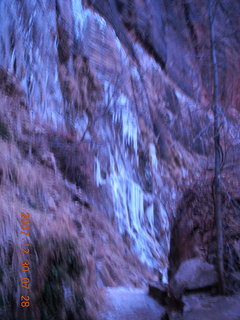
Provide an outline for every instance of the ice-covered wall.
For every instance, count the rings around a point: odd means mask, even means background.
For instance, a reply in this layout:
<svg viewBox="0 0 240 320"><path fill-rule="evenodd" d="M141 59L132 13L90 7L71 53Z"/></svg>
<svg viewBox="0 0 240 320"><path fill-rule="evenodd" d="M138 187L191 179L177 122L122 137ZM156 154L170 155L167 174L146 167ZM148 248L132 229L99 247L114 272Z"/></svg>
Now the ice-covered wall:
<svg viewBox="0 0 240 320"><path fill-rule="evenodd" d="M71 95L67 96L64 90L66 79L74 87L83 85L73 62L77 55L87 57L91 74L97 77L102 89L102 95L94 105L81 110L74 127L80 133L79 137L91 145L94 155L94 177L95 185L107 208L106 212L111 212L121 234L128 234L132 241L132 249L144 263L163 272L163 280L167 281L168 254L170 237L169 217L173 215L177 199L177 192L188 173L186 169L194 163L193 158L180 144L172 140L170 132L163 138L157 131L166 128L165 118L170 115L173 123L177 116L166 108L165 87L170 86L174 92L178 89L163 72L157 62L138 44L133 45L135 56L130 55L107 20L91 9L85 8L80 0L67 1L63 0L45 2L34 0L20 2L16 1L1 0L0 5L0 65L16 77L25 92L32 117L40 116L42 121L51 119L54 126L65 125L66 109L73 103ZM161 137L173 154L161 156L163 145L159 142ZM180 169L173 160L174 157L180 159ZM65 79L61 79L64 70L66 74ZM93 192L90 196L95 197Z"/></svg>
<svg viewBox="0 0 240 320"><path fill-rule="evenodd" d="M52 119L55 124L61 122L62 114L62 95L59 82L58 75L57 29L56 22L56 11L53 5L33 0L20 2L16 0L10 1L4 0L0 2L0 17L1 21L0 36L0 65L9 72L17 77L28 98L29 105L34 106L31 110L32 114L38 114L49 119Z"/></svg>
<svg viewBox="0 0 240 320"><path fill-rule="evenodd" d="M102 128L98 130L98 136L106 145L101 147L107 150L104 157L95 156L95 183L100 189L109 188L113 206L112 211L121 234L128 234L132 240L132 248L143 262L163 272L164 280L167 280L167 263L160 263L161 259L167 262L167 247L165 251L161 242L156 239L154 221L154 202L155 194L147 193L142 188L138 172L139 159L138 152L138 146L141 142L141 132L138 121L138 111L134 101L131 89L127 88L131 76L137 82L141 81L137 68L128 56L111 26L97 14L88 9L84 9L78 1L73 1L76 37L82 41L82 50L89 55L91 65L98 70L97 76L101 80L105 92L103 104L105 105L110 116L107 121L102 122ZM162 215L160 219L165 232L163 236L165 245L169 246L169 232L168 219L164 210L160 208L158 214ZM149 143L149 151L152 167L157 171L157 158L154 143ZM109 73L107 60L116 58L116 66L111 66L113 73ZM101 172L105 161L109 161L109 167L107 171L107 176L103 177ZM124 71L125 83L115 80L123 76ZM99 56L103 59L99 67ZM95 41L97 38L99 43L97 48ZM95 35L97 30L99 34Z"/></svg>

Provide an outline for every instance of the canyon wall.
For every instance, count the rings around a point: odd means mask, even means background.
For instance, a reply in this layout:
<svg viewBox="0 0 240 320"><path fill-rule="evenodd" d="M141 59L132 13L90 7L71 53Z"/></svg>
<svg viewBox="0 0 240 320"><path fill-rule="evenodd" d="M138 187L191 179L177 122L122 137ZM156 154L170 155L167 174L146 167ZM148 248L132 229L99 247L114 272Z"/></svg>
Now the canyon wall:
<svg viewBox="0 0 240 320"><path fill-rule="evenodd" d="M207 11L202 2L178 1L174 5L171 1L103 0L91 1L71 0L30 1L2 0L0 4L0 64L1 70L0 89L11 95L12 86L6 86L6 77L12 78L17 87L30 116L29 121L39 124L33 129L41 134L43 128L50 128L56 137L49 142L57 167L66 179L77 186L88 199L90 206L94 207L116 227L129 249L135 253L143 263L162 273L164 282L167 282L168 257L170 242L170 229L177 205L182 193L191 183L204 175L212 154L212 131L213 115L211 109L211 63L210 58ZM236 123L240 104L238 86L240 73L236 72L240 62L238 53L239 35L235 30L239 27L239 4L221 1L215 19L218 46L220 89L220 100L233 137L239 133ZM76 170L70 173L64 169L63 160L56 147L59 131L68 133L75 138L75 151L66 143L66 152L73 158L78 152ZM225 20L224 35L221 29Z"/></svg>

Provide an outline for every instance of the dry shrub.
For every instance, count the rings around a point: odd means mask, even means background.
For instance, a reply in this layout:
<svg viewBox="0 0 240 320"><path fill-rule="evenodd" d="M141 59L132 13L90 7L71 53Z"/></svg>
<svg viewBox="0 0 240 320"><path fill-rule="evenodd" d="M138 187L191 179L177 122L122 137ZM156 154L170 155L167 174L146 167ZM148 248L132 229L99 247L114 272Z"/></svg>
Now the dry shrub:
<svg viewBox="0 0 240 320"><path fill-rule="evenodd" d="M13 190L17 196L20 201L34 209L38 209L44 211L48 210L52 204L53 200L52 199L51 193L53 182L51 179L51 175L44 179L43 178L45 174L45 169L38 165L34 165L22 158L20 153L14 144L9 144L5 142L0 140L0 147L2 151L0 155L0 182L2 190L8 188Z"/></svg>
<svg viewBox="0 0 240 320"><path fill-rule="evenodd" d="M27 114L27 108L24 99L22 95L18 96L12 95L14 96L9 97L3 94L0 86L0 139L9 142L16 140L20 138L24 129L24 127L29 125L29 118Z"/></svg>
<svg viewBox="0 0 240 320"><path fill-rule="evenodd" d="M89 190L92 184L93 170L93 156L92 152L88 143L83 142L79 143L74 137L69 137L65 135L60 135L58 132L57 135L50 136L50 144L51 150L56 157L57 165L60 170L67 179L71 182L75 184L79 187L84 190Z"/></svg>
<svg viewBox="0 0 240 320"><path fill-rule="evenodd" d="M22 158L16 146L0 140L0 145L2 152L0 156L0 163L2 175L1 182L0 221L1 225L0 250L1 263L0 270L0 318L8 320L13 319L60 319L88 319L86 300L92 289L85 290L85 279L89 278L89 272L84 268L87 264L87 251L84 240L78 236L77 229L72 221L75 214L74 209L74 204L70 202L70 195L66 193L63 182L60 177L51 176L51 170L40 166L30 164L27 160ZM31 213L31 236L28 241L31 247L31 254L29 258L31 262L31 271L29 275L32 283L32 290L26 294L31 296L31 308L27 310L19 309L20 297L23 293L19 278L27 276L20 269L20 262L27 257L22 256L20 251L22 240L20 225L20 209ZM59 212L53 211L50 215L47 205L49 199L54 193L58 195ZM42 191L42 197L39 197L37 189Z"/></svg>
<svg viewBox="0 0 240 320"><path fill-rule="evenodd" d="M65 320L70 319L90 319L90 311L94 316L94 308L97 307L98 295L93 283L91 288L87 288L87 279L91 277L90 272L86 267L88 263L88 247L84 238L79 236L77 228L73 221L79 210L71 199L71 194L66 190L64 181L59 173L41 164L38 153L30 153L20 152L14 140L6 141L0 138L0 190L1 194L0 203L0 221L1 225L0 248L1 265L0 270L0 319L7 320L13 320L32 319L36 320L53 319ZM31 236L28 241L31 247L31 253L29 257L31 262L31 271L27 274L31 279L32 287L30 292L23 293L21 286L20 279L27 276L20 269L20 262L27 257L22 255L20 250L22 242L20 234L20 210L31 214ZM31 306L28 310L19 308L21 295L29 295L31 299ZM44 143L47 150L47 139ZM34 142L34 134L30 140Z"/></svg>
<svg viewBox="0 0 240 320"><path fill-rule="evenodd" d="M0 171L1 175L0 180L0 185L4 185L16 181L17 177L17 164L20 163L21 159L20 155L18 151L13 145L6 142L2 140L0 140L0 147L1 151L0 156Z"/></svg>
<svg viewBox="0 0 240 320"><path fill-rule="evenodd" d="M18 96L22 94L22 91L20 87L17 83L16 79L4 69L5 68L0 67L0 90L4 92L6 95L11 96Z"/></svg>
<svg viewBox="0 0 240 320"><path fill-rule="evenodd" d="M87 113L89 122L91 125L94 120L93 117L95 117L98 111L98 101L102 101L102 88L98 79L93 69L90 65L87 57L83 57L78 54L74 59L73 64L74 72L69 72L68 67L64 64L59 65L59 77L64 100L65 102L65 107L64 114L67 127L69 131L73 130L76 121L79 115L82 115L84 111Z"/></svg>
<svg viewBox="0 0 240 320"><path fill-rule="evenodd" d="M0 299L1 319L32 319L36 320L41 319L80 319L85 320L89 319L86 311L85 292L85 285L84 281L85 273L84 248L81 244L72 224L69 218L60 214L55 220L50 217L45 215L44 217L36 212L27 210L31 215L30 221L31 227L31 235L28 241L30 245L31 254L27 258L27 255L21 253L22 236L21 236L19 207L16 205L9 206L7 201L1 201L0 213L1 227L0 250L1 261L0 276ZM25 292L21 285L20 278L25 277L27 273L20 271L21 261L29 259L31 263L31 268L27 275L31 280L31 290ZM21 295L29 295L31 298L31 306L28 310L19 307Z"/></svg>

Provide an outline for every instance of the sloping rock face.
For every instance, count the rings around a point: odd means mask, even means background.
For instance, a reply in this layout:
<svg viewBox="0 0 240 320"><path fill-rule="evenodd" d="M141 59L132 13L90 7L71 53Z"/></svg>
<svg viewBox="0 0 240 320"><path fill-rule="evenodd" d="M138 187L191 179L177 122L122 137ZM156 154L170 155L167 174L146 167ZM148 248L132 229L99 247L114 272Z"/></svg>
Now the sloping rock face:
<svg viewBox="0 0 240 320"><path fill-rule="evenodd" d="M143 45L146 50L150 53L163 69L185 93L203 104L209 103L209 96L211 92L211 65L210 58L208 10L206 1L202 0L197 2L189 0L181 0L173 3L167 0L162 1L130 0L113 0L115 1L104 0L96 1L88 0L88 3L104 15L113 26L118 36L128 49L130 53L135 51L132 44L132 36ZM232 3L224 1L219 1L218 6L214 13L214 22L216 30L216 41L218 45L217 59L220 63L219 74L221 85L220 92L220 99L223 105L227 104L228 109L239 107L239 93L237 93L237 84L239 81L239 75L235 71L236 66L239 66L239 56L237 48L240 40L238 32L239 28L238 14L240 10L238 2ZM126 29L131 31L131 36L126 35ZM228 87L231 82L231 88Z"/></svg>
<svg viewBox="0 0 240 320"><path fill-rule="evenodd" d="M19 84L32 121L38 119L40 135L42 123L53 131L49 141L56 165L64 177L87 194L91 205L95 205L118 229L128 247L147 265L160 271L163 275L163 282L167 281L168 256L170 241L170 226L181 192L192 181L198 178L205 165L205 156L211 154L211 125L214 117L209 109L210 77L208 41L206 40L207 26L205 11L201 12L201 1L196 4L179 1L175 6L166 1L92 1L84 3L80 0L60 0L44 2L35 0L21 2L2 0L0 4L0 54L1 68ZM218 50L223 56L221 67L221 103L228 102L227 110L233 119L229 121L232 136L236 134L234 115L238 115L239 94L237 88L239 73L235 72L235 66L240 64L236 45L239 35L234 33L225 43L224 50ZM227 32L240 24L236 17L240 5L235 3L233 7L222 2L216 16L217 34L221 36L221 21L230 15ZM58 131L69 132L64 139L59 138ZM200 135L207 131L207 140ZM0 78L0 88L9 94L6 88L2 87ZM231 82L230 90L226 87Z"/></svg>

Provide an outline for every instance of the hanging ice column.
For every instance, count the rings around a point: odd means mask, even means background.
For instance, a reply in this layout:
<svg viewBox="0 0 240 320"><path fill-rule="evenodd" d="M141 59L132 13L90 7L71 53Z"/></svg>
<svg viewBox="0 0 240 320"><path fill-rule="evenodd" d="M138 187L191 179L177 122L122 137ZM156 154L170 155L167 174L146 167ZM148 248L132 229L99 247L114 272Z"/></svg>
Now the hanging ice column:
<svg viewBox="0 0 240 320"><path fill-rule="evenodd" d="M162 265L160 257L165 257L166 255L161 244L155 239L154 218L154 195L145 193L142 189L138 177L138 173L135 166L138 162L138 137L140 133L136 111L130 97L121 85L117 88L113 86L114 80L109 77L109 74L101 70L96 73L98 77L104 85L105 91L105 102L103 105L108 107L112 122L107 118L102 126L106 125L107 131L103 126L98 133L100 138L107 142L105 145L107 149L103 152L104 156L99 151L99 161L96 156L95 163L95 181L97 186L112 193L111 197L112 199L114 215L120 232L123 234L127 232L131 238L133 243L132 248L141 260L146 263L151 267L160 268L163 273L163 278L166 279L167 271L165 265ZM119 60L123 69L129 71L130 63L120 42L111 26L101 17L98 14L83 7L81 0L72 0L75 23L75 39L80 42L84 52L90 57L90 63L95 64L94 57L91 56L91 50L95 48L94 38L89 37L89 33L93 32L101 41L101 45L107 45L110 40L113 47L114 45L114 40L119 53ZM109 173L107 177L101 175L101 161L107 157L107 150L108 150L110 165L107 170ZM149 151L152 167L155 171L158 167L155 147L151 144ZM166 221L164 215L162 224ZM158 212L162 215L164 212ZM138 77L137 72L135 77Z"/></svg>
<svg viewBox="0 0 240 320"><path fill-rule="evenodd" d="M94 172L95 176L95 180L97 187L98 187L105 183L105 180L102 178L100 165L99 161L97 157L95 157Z"/></svg>
<svg viewBox="0 0 240 320"><path fill-rule="evenodd" d="M112 116L113 128L115 135L115 139L120 142L119 147L115 146L109 147L110 167L110 174L108 181L111 187L115 215L119 230L122 234L127 232L133 241L133 249L142 261L152 267L159 268L159 262L155 257L162 257L164 253L161 247L155 237L154 224L154 212L153 199L151 194L145 194L137 180L134 170L133 161L138 164L138 130L137 115L135 115L129 99L124 93L120 93L108 106ZM157 169L157 160L154 145L150 145L149 151L154 169ZM167 270L164 267L160 270L163 272L163 277L166 281ZM107 84L108 93L114 91L109 83ZM98 182L102 179L97 174ZM119 125L120 131L116 130L117 125ZM146 210L143 208L146 203ZM100 171L96 169L96 173Z"/></svg>
<svg viewBox="0 0 240 320"><path fill-rule="evenodd" d="M118 96L115 106L115 108L111 110L113 116L113 120L114 124L120 123L122 130L122 138L123 146L130 146L133 148L135 156L136 156L136 161L138 161L137 157L138 137L138 125L136 119L133 114L130 107L130 103L127 97L122 93Z"/></svg>
<svg viewBox="0 0 240 320"><path fill-rule="evenodd" d="M149 205L145 213L144 206L144 202L147 197L139 184L132 179L132 169L129 162L123 162L117 150L115 150L115 154L110 156L111 161L111 172L108 183L111 185L113 204L114 204L114 210L119 230L122 234L126 232L128 233L133 241L133 249L142 261L152 267L160 267L155 257L161 257L163 254L162 250L155 238L154 233L154 222L153 205Z"/></svg>
<svg viewBox="0 0 240 320"><path fill-rule="evenodd" d="M159 262L156 258L165 256L165 251L162 246L155 238L154 221L154 212L153 199L151 194L145 194L140 185L133 177L135 177L134 170L129 155L129 149L125 146L131 146L134 151L134 155L133 160L138 161L138 155L137 151L138 143L138 129L137 116L134 117L133 112L130 107L130 103L128 99L124 94L120 94L115 104L111 106L110 110L112 114L114 124L120 124L122 137L121 141L120 150L109 150L111 167L110 182L113 195L114 210L120 232L122 233L127 232L133 241L133 248L142 261L152 267L159 268ZM155 146L151 144L149 150L152 166L156 170L157 168L157 160ZM167 271L166 266L161 266L161 270L163 274L163 281L167 282ZM147 207L144 211L144 204L146 201ZM124 154L124 158L120 157ZM163 219L165 223L165 215Z"/></svg>
<svg viewBox="0 0 240 320"><path fill-rule="evenodd" d="M118 166L118 175L115 170L113 170L110 177L110 182L112 187L114 206L115 214L118 220L118 224L120 232L123 233L127 231L135 237L139 232L143 223L144 213L144 195L142 190L139 185L129 178L129 173L125 170L123 166Z"/></svg>
<svg viewBox="0 0 240 320"><path fill-rule="evenodd" d="M85 25L87 16L86 11L83 7L82 2L81 0L72 0L72 8L74 16L74 23L75 35L77 39L81 39L82 38L84 25Z"/></svg>

